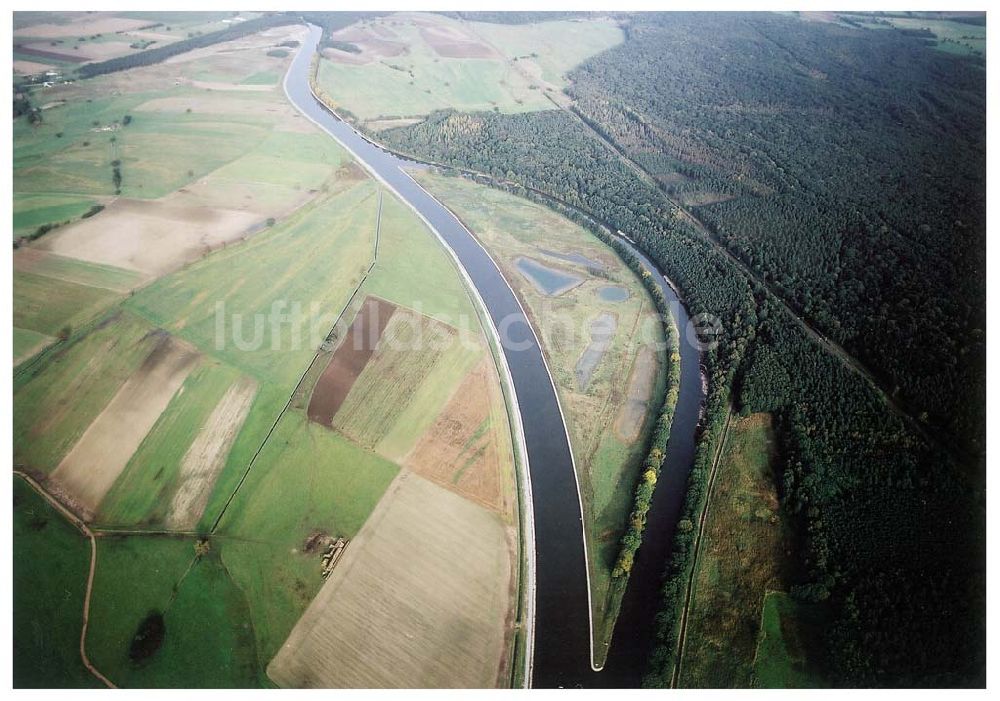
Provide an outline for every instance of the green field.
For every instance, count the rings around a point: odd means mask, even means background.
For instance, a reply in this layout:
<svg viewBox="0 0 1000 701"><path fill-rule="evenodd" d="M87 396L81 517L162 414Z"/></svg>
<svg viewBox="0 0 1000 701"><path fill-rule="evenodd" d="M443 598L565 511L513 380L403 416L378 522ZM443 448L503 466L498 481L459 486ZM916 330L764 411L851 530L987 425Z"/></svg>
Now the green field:
<svg viewBox="0 0 1000 701"><path fill-rule="evenodd" d="M357 55L368 62L359 65L329 59L338 53L331 49L320 63L318 86L333 102L365 121L385 117L423 116L437 109L452 108L462 111L496 110L511 113L555 108L548 95L556 96L565 84L564 74L583 60L620 42L624 35L611 21L564 22L558 21L511 27L495 24L461 22L436 15L402 14L365 22L352 29L348 38L363 50ZM443 55L435 49L436 33L457 38L462 44L473 48L469 57ZM392 45L407 47L402 54L381 47L386 35ZM376 40L372 45L354 37L360 30Z"/></svg>
<svg viewBox="0 0 1000 701"><path fill-rule="evenodd" d="M94 199L69 195L39 193L39 194L23 194L15 198L13 221L13 234L15 239L32 234L42 225L70 221L76 219L89 210L95 203Z"/></svg>
<svg viewBox="0 0 1000 701"><path fill-rule="evenodd" d="M69 523L22 479L14 476L13 489L13 682L15 687L72 687L83 688L104 686L82 665L79 648L86 580L90 561L90 546L85 536Z"/></svg>
<svg viewBox="0 0 1000 701"><path fill-rule="evenodd" d="M13 347L14 367L18 366L22 362L26 360L40 348L54 341L55 339L37 332L14 327L12 330L13 334Z"/></svg>
<svg viewBox="0 0 1000 701"><path fill-rule="evenodd" d="M816 662L823 654L816 649L822 639L824 627L827 623L824 609L821 605L801 602L782 592L773 592L766 593L761 619L760 635L752 670L752 685L756 688L824 688L830 686Z"/></svg>
<svg viewBox="0 0 1000 701"><path fill-rule="evenodd" d="M246 624L246 601L227 573L215 549L195 562L194 539L140 536L104 537L100 539L87 645L92 662L116 684L125 687L185 687L195 679L203 687L235 687L256 686L262 683L256 665L253 636ZM143 620L153 611L162 614L166 623L162 645L153 656L139 663L130 659L129 650L134 636Z"/></svg>
<svg viewBox="0 0 1000 701"><path fill-rule="evenodd" d="M649 421L637 440L630 442L617 435L614 427L636 357L642 345L662 342L663 331L649 297L641 283L609 247L581 227L540 205L460 178L443 177L421 172L417 179L463 219L495 257L541 333L543 345L566 417L581 486L591 563L591 580L598 647L610 637L617 612L619 592L612 585L611 573L619 550L619 540L632 506L633 487L644 452ZM583 284L556 297L545 297L517 271L515 260L523 255L583 278ZM589 323L603 313L615 314L619 328L583 390L577 386L575 372L578 359L590 343ZM600 276L589 274L586 267L567 265L549 253L581 255L608 267ZM604 285L620 285L629 291L629 299L613 304L602 300L595 291ZM662 396L666 382L665 353L657 352L659 360L652 397Z"/></svg>
<svg viewBox="0 0 1000 701"><path fill-rule="evenodd" d="M381 222L379 255L375 265L365 284L365 292L409 308L453 326L478 332L479 324L473 302L456 269L454 261L433 233L416 221L411 209L393 197L384 197Z"/></svg>
<svg viewBox="0 0 1000 701"><path fill-rule="evenodd" d="M120 296L116 292L23 272L15 272L13 278L14 326L51 336L57 336L65 326L74 327L106 308Z"/></svg>
<svg viewBox="0 0 1000 701"><path fill-rule="evenodd" d="M688 618L688 627L679 686L693 688L746 688L750 682L765 594L770 590L789 587L791 564L785 552L790 546L787 526L781 516L777 492L778 468L771 418L765 413L734 421L718 469L700 549Z"/></svg>

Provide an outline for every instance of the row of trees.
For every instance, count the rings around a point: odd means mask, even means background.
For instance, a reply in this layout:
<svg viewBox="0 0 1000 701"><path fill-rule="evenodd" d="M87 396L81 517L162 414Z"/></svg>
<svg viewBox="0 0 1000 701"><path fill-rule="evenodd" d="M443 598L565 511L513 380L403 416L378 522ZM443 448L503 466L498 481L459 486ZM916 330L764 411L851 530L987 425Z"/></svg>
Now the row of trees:
<svg viewBox="0 0 1000 701"><path fill-rule="evenodd" d="M158 63L178 54L251 35L272 27L296 23L300 21L297 15L286 13L271 13L254 19L232 24L222 30L199 35L161 46L144 50L140 52L99 62L84 64L77 69L77 74L81 79Z"/></svg>

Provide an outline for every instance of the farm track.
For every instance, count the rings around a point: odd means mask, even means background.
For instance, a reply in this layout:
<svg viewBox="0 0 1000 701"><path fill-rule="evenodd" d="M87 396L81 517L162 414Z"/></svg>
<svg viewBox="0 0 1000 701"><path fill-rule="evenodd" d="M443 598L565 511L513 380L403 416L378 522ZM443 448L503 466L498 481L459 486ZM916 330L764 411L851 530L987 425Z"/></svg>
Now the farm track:
<svg viewBox="0 0 1000 701"><path fill-rule="evenodd" d="M251 471L254 464L282 418L295 398L298 389L302 381L306 377L321 354L322 350L318 348L312 360L302 373L292 389L284 405L278 414L268 432L251 458L244 473L215 520L209 533L214 536L226 512ZM337 327L346 312L351 306L377 263L379 244L383 196L381 186L377 191L377 208L375 234L372 259L357 285L331 327L331 331Z"/></svg>
<svg viewBox="0 0 1000 701"><path fill-rule="evenodd" d="M86 651L86 638L88 630L90 603L96 566L97 552L95 534L87 525L57 499L51 495L35 480L29 475L15 468L14 473L22 479L88 538L91 548L91 557L84 599L80 645L81 661L88 671L109 688L117 688L115 684L100 672L90 661Z"/></svg>
<svg viewBox="0 0 1000 701"><path fill-rule="evenodd" d="M698 217L668 194L659 182L640 165L631 159L619 146L588 123L575 108L563 108L570 114L591 134L615 153L623 162L645 182L655 187L699 236L740 269L743 274L767 290L806 334L813 341L840 360L844 366L867 381L893 412L907 423L929 443L951 455L963 465L979 459L953 442L946 442L932 433L930 428L915 416L915 410L886 389L882 381L859 359L838 343L821 332L802 316L784 296L721 243Z"/></svg>
<svg viewBox="0 0 1000 701"><path fill-rule="evenodd" d="M686 638L689 612L695 579L697 575L698 558L702 542L719 465L724 452L733 416L733 408L731 403L727 409L726 418L720 440L715 453L709 477L704 503L699 517L698 528L695 540L693 559L685 591L685 596L681 614L676 652L670 687L675 689L678 685L680 677Z"/></svg>

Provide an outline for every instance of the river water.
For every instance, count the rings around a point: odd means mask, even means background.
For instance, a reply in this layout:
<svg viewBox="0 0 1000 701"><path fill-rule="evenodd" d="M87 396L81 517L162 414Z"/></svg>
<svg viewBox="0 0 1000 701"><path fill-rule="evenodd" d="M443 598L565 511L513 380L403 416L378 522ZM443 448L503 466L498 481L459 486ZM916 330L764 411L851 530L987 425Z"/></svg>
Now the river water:
<svg viewBox="0 0 1000 701"><path fill-rule="evenodd" d="M693 451L695 426L701 401L698 352L694 347L682 342L681 388L670 443L648 522L647 535L637 557L605 671L596 674L591 667L589 600L580 501L570 449L558 401L539 344L514 294L485 250L448 209L417 185L404 169L412 164L372 144L315 99L309 85L310 64L322 31L310 24L309 33L286 75L285 90L294 105L351 151L358 161L413 207L428 221L455 253L477 289L501 337L521 415L531 483L535 533L536 598L535 602L533 687L580 686L638 686L652 638L652 619L658 605L657 590L661 568L669 552ZM676 304L683 339L687 318L682 307ZM663 284L666 299L677 301L672 289Z"/></svg>

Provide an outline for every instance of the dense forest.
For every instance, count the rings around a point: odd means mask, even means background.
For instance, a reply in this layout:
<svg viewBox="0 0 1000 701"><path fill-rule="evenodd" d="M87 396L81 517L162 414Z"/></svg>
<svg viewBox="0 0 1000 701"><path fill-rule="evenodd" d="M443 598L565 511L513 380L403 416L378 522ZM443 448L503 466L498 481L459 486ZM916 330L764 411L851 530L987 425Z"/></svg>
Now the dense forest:
<svg viewBox="0 0 1000 701"><path fill-rule="evenodd" d="M573 74L580 115L610 138L611 146L568 111L517 114L437 112L424 122L380 134L394 149L425 159L485 173L501 185L531 188L581 210L634 238L675 282L691 312L718 315L725 329L719 347L705 355L711 383L704 432L691 476L686 509L692 520L701 504L713 445L732 396L738 411L773 411L787 464L781 488L783 506L800 526L801 579L793 594L828 604L832 620L825 643L829 676L840 685L977 685L985 675L985 606L984 505L982 464L962 462L933 445L889 409L877 388L803 333L786 304L893 379L911 400L971 443L983 434L984 206L982 196L985 89L977 65L946 56L900 35L820 25L778 16L674 16L633 18L624 45L596 57ZM665 575L663 608L657 619L660 643L654 654L647 683L669 684L678 612L694 533L681 529ZM691 227L672 200L694 191L731 197L695 212L752 271L750 276ZM617 148L658 178L655 184L628 165Z"/></svg>
<svg viewBox="0 0 1000 701"><path fill-rule="evenodd" d="M570 91L579 109L678 201L687 203L709 231L797 312L858 357L927 422L945 430L973 454L983 448L985 345L985 72L980 60L929 50L923 41L892 31L865 31L762 13L753 15L685 14L646 18L629 26L629 41L574 70Z"/></svg>

